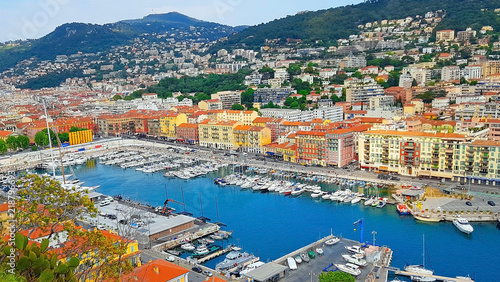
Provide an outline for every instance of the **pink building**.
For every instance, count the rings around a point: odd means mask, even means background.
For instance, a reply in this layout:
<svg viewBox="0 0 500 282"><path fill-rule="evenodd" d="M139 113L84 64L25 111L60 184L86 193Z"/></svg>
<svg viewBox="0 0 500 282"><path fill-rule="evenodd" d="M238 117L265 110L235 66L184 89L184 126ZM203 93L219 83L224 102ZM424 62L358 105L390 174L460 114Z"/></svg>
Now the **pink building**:
<svg viewBox="0 0 500 282"><path fill-rule="evenodd" d="M333 165L338 167L342 167L346 165L355 160L355 148L354 135L351 129L339 129L327 131L326 135L327 143L327 165Z"/></svg>

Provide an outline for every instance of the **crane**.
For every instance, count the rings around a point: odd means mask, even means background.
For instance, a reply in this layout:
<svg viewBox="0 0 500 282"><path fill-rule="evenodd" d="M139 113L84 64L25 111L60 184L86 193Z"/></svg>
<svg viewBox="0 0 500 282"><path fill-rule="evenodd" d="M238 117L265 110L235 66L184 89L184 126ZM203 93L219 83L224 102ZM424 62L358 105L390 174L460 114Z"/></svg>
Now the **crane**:
<svg viewBox="0 0 500 282"><path fill-rule="evenodd" d="M168 208L168 204L169 202L173 202L181 205L184 206L184 203L179 202L172 199L166 199L163 206L162 211L163 214L167 213L167 208L169 213L172 211L170 210L172 209Z"/></svg>
<svg viewBox="0 0 500 282"><path fill-rule="evenodd" d="M357 226L359 223L360 235L360 241L363 245L364 244L363 235L364 227L364 223L363 218L359 219L358 221L354 222L354 224L352 225ZM356 229L353 230L356 231Z"/></svg>

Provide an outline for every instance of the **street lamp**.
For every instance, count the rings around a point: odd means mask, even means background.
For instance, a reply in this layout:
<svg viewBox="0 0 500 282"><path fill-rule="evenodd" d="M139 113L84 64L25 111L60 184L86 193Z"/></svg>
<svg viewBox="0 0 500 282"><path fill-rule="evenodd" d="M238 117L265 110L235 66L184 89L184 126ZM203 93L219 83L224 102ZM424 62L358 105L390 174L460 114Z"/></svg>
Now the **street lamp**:
<svg viewBox="0 0 500 282"><path fill-rule="evenodd" d="M376 231L372 231L373 237L373 246L375 246L376 240L376 236L377 232Z"/></svg>

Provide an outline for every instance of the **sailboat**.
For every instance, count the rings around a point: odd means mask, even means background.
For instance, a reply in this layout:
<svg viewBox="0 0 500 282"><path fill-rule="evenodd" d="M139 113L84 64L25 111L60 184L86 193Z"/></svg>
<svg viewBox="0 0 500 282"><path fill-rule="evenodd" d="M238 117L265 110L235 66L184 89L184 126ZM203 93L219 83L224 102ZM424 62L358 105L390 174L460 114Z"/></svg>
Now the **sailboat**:
<svg viewBox="0 0 500 282"><path fill-rule="evenodd" d="M431 275L435 272L433 270L429 270L425 268L425 234L423 234L423 250L422 257L423 261L422 265L406 265L404 268L405 271L410 272L421 275Z"/></svg>

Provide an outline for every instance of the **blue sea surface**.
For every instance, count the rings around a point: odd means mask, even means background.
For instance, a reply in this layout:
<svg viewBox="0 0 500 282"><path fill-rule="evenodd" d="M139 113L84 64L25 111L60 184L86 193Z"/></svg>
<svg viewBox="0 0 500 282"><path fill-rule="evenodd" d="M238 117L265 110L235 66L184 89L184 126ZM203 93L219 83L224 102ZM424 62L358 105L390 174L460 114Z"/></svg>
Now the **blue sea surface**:
<svg viewBox="0 0 500 282"><path fill-rule="evenodd" d="M426 267L434 270L436 275L452 277L469 275L477 281L497 281L500 248L498 242L500 232L494 223L472 223L475 229L473 235L466 235L458 231L451 222L433 223L424 223L416 221L410 216L399 216L394 206L388 205L382 209L365 206L361 204L341 204L328 201L314 200L307 194L297 197L287 197L274 193L261 193L233 186L221 187L213 184L214 174L189 180L183 180L176 178L166 178L160 173L148 174L130 169L122 169L116 166L107 166L93 163L75 168L76 175L88 186L101 185L97 192L113 196L119 194L125 197L155 206L162 206L168 192L168 198L182 202L182 190L187 211L201 217L200 193L203 206L203 215L216 221L216 197L218 207L219 221L227 224L226 230L233 230L232 238L224 244L234 243L240 245L243 250L258 255L263 262L274 260L333 232L332 234L361 241L361 230L352 224L358 220L364 218L364 241L372 242L373 238L372 231L376 231L376 245L389 246L394 252L392 266L403 268L405 264L422 264L422 235L425 234L425 259ZM170 206L182 211L183 206L170 202ZM207 263L212 268L223 256Z"/></svg>

